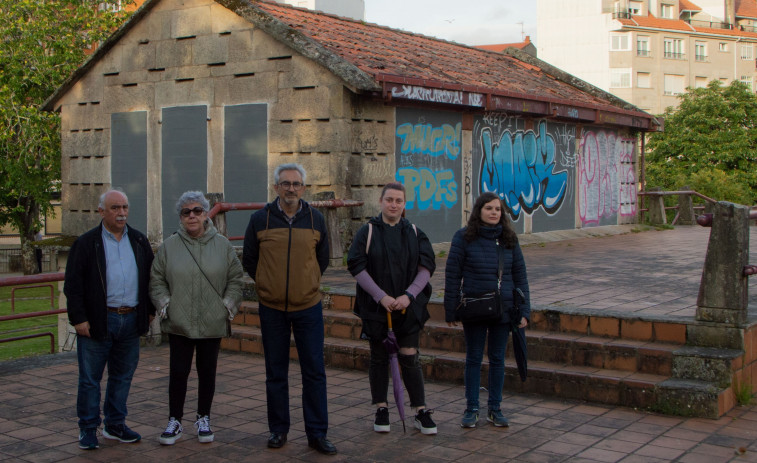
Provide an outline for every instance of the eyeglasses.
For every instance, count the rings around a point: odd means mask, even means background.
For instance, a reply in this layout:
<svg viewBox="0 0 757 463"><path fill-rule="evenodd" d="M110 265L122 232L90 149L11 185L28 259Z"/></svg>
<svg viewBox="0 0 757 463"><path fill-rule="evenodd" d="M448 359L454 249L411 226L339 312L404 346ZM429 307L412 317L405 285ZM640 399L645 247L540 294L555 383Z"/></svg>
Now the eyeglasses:
<svg viewBox="0 0 757 463"><path fill-rule="evenodd" d="M197 216L198 216L202 215L205 211L203 208L198 206L193 208L194 209L184 208L180 211L180 215L183 217L188 217L193 213Z"/></svg>
<svg viewBox="0 0 757 463"><path fill-rule="evenodd" d="M278 183L278 186L287 190L291 189L292 188L296 191L301 189L305 186L304 183L300 182L294 182L284 181Z"/></svg>

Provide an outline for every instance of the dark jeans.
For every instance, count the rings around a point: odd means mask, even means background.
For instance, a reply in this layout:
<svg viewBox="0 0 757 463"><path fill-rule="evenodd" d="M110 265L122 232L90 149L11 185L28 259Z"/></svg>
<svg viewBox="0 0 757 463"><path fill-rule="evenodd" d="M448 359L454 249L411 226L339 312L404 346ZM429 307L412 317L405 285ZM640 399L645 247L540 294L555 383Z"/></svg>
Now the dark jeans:
<svg viewBox="0 0 757 463"><path fill-rule="evenodd" d="M489 391L488 400L488 410L499 410L503 392L505 368L504 370L505 350L510 330L509 323L491 324L463 323L466 346L465 377L465 394L468 410L479 410L479 394L484 346L487 340L488 331L488 346L487 350L489 363L488 382Z"/></svg>
<svg viewBox="0 0 757 463"><path fill-rule="evenodd" d="M423 375L419 359L419 332L405 336L397 336L397 340L400 347L415 348L417 353L413 355L406 355L398 354L398 360L404 384L410 398L411 407L425 406L425 396ZM389 376L389 355L382 341L370 339L370 352L369 379L373 404L387 402L387 395Z"/></svg>
<svg viewBox="0 0 757 463"><path fill-rule="evenodd" d="M302 382L302 404L306 435L311 438L325 437L328 429L328 418L324 356L324 330L322 305L320 302L314 306L302 311L286 312L273 309L260 304L259 311L266 369L266 389L269 432L288 433L290 426L288 369L289 365L290 337L293 332L301 370Z"/></svg>
<svg viewBox="0 0 757 463"><path fill-rule="evenodd" d="M127 413L126 404L133 375L139 361L139 337L137 327L137 312L122 315L108 312L107 317L108 332L106 340L100 341L81 336L77 337L77 354L79 366L79 377L77 401L77 411L80 429L95 429L102 423L100 415L101 382L106 363L108 368L108 376L103 409L104 420L106 425L124 424Z"/></svg>
<svg viewBox="0 0 757 463"><path fill-rule="evenodd" d="M221 338L192 339L179 335L169 334L170 356L169 397L169 416L181 421L183 413L187 389L187 383L191 368L193 355L196 350L196 366L198 377L198 397L197 414L204 416L210 414L215 388L217 364Z"/></svg>

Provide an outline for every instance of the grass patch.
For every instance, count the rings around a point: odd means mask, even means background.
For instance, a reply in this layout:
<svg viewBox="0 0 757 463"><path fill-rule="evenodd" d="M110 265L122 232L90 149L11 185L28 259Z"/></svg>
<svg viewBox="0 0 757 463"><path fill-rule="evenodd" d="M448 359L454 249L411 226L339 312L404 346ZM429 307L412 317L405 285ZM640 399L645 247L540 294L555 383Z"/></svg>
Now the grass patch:
<svg viewBox="0 0 757 463"><path fill-rule="evenodd" d="M15 290L15 311L11 313L11 293L12 287L0 287L0 315L7 315L52 310L49 287ZM0 322L0 339L4 339L38 333L51 332L57 336L57 314L48 316L17 320L6 321ZM50 338L46 336L32 339L0 343L0 361L8 360L37 355L48 354L50 350ZM58 295L57 284L53 282L53 303L57 305ZM55 348L57 352L57 341Z"/></svg>
<svg viewBox="0 0 757 463"><path fill-rule="evenodd" d="M447 255L447 251L445 250L440 250L437 255L437 257L442 258L446 256Z"/></svg>
<svg viewBox="0 0 757 463"><path fill-rule="evenodd" d="M751 404L754 398L754 392L750 381L735 381L733 386L733 390L736 400L739 405L745 406Z"/></svg>

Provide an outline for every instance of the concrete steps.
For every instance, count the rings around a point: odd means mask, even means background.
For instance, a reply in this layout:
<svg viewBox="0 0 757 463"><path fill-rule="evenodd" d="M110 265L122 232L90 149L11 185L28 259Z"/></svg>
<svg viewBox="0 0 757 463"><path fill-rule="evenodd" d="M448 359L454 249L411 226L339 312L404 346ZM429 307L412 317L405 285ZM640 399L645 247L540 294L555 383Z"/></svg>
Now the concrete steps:
<svg viewBox="0 0 757 463"><path fill-rule="evenodd" d="M650 409L667 413L717 418L734 406L732 373L741 352L736 350L685 346L687 325L663 321L651 321L593 316L549 310L533 310L531 328L526 331L529 354L529 376L526 382L520 381L509 344L506 365L506 389L515 391L541 394L608 404ZM352 296L340 294L324 294L325 360L330 367L367 371L369 359L368 343L360 339L361 325L359 318L351 313ZM426 378L435 381L463 383L465 346L462 328L446 326L442 304L436 302L429 305L431 316L421 337L421 358ZM223 340L221 348L258 354L263 352L256 301L245 301L233 323L232 336ZM487 364L484 358L482 385L486 386ZM289 358L296 359L297 354L292 340Z"/></svg>

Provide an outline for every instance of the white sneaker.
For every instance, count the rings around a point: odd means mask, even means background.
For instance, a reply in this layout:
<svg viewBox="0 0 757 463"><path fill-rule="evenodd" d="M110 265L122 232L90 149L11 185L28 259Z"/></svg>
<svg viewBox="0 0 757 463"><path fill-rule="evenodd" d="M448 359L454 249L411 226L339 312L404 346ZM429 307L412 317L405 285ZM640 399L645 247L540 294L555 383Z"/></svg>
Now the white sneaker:
<svg viewBox="0 0 757 463"><path fill-rule="evenodd" d="M160 436L159 439L160 444L165 445L173 445L181 437L183 429L179 421L172 417L171 417L165 430Z"/></svg>
<svg viewBox="0 0 757 463"><path fill-rule="evenodd" d="M197 430L198 439L200 443L208 443L213 442L214 438L214 433L210 428L208 415L201 416L197 414L197 421L195 422L195 426Z"/></svg>

